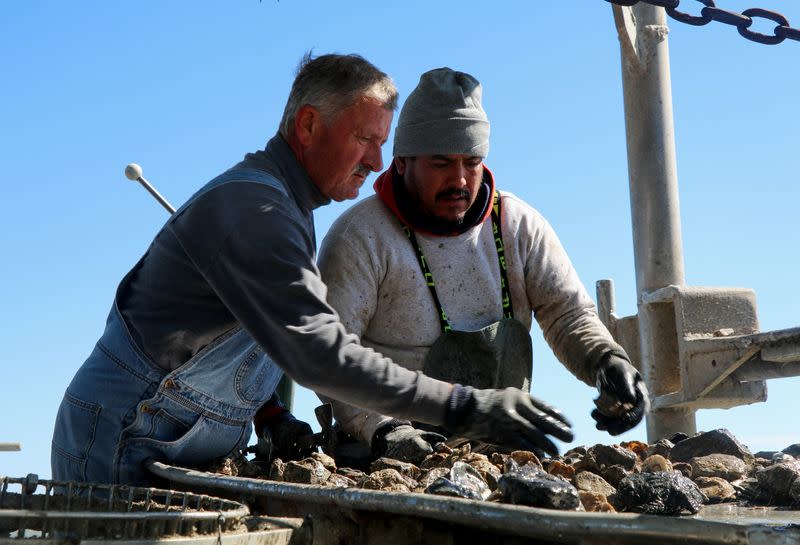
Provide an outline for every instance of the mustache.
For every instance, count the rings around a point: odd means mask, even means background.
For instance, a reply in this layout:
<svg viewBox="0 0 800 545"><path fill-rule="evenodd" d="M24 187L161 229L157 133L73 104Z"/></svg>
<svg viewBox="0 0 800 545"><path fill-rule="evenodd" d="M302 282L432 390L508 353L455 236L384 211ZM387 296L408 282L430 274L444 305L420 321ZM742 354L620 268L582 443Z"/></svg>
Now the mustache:
<svg viewBox="0 0 800 545"><path fill-rule="evenodd" d="M445 190L436 194L436 200L447 198L463 198L469 200L470 196L470 192L466 189L460 189L454 188L452 189Z"/></svg>
<svg viewBox="0 0 800 545"><path fill-rule="evenodd" d="M368 167L362 164L357 166L354 170L353 174L362 176L366 178L370 173L372 170Z"/></svg>

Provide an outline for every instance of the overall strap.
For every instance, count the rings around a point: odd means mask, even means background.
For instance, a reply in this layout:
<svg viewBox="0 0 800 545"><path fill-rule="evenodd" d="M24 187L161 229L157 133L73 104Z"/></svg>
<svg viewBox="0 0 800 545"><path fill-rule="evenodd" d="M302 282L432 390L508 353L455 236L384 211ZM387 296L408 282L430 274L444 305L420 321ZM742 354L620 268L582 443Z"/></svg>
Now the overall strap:
<svg viewBox="0 0 800 545"><path fill-rule="evenodd" d="M233 182L242 182L259 183L274 188L286 196L288 196L287 190L279 180L269 173L264 171L250 168L233 168L224 172L209 182L192 195L172 216L173 219L178 217L185 208L194 201L206 193L222 185Z"/></svg>
<svg viewBox="0 0 800 545"><path fill-rule="evenodd" d="M503 318L513 318L513 309L507 276L507 267L505 257L505 250L502 237L501 214L501 206L499 192L495 190L493 198L492 212L491 214L493 235L500 269ZM402 228L409 239L416 253L423 277L431 293L443 332L453 331L447 315L441 304L435 287L435 283L423 252L414 232L411 228L403 224Z"/></svg>

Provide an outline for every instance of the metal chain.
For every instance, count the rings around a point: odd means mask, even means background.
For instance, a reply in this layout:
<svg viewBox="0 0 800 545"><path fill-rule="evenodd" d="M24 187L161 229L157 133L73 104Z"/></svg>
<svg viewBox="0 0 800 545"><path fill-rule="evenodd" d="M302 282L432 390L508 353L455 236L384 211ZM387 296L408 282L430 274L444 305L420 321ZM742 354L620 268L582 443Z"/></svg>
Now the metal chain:
<svg viewBox="0 0 800 545"><path fill-rule="evenodd" d="M665 8L668 15L677 21L696 26L702 26L714 21L736 27L741 36L755 42L772 45L781 43L786 39L800 41L800 29L791 27L787 18L780 13L760 8L753 8L745 10L741 13L717 7L714 0L694 0L704 5L698 17L678 10L681 0L605 0L608 2L622 6L632 6L640 2ZM756 18L762 18L778 23L772 35L759 33L749 30Z"/></svg>

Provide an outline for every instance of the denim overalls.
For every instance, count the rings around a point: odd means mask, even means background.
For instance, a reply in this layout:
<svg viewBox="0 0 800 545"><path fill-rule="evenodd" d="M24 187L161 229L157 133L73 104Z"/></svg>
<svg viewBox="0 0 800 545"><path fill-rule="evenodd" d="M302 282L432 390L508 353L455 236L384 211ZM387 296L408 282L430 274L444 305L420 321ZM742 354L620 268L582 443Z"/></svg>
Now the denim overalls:
<svg viewBox="0 0 800 545"><path fill-rule="evenodd" d="M142 467L142 462L151 458L182 466L204 464L245 446L250 436L252 419L256 411L273 393L283 373L244 329L236 327L219 337L174 371L168 372L155 364L137 347L118 309L119 289L103 334L89 357L78 371L67 389L57 415L51 453L53 479L139 485L150 485L156 480ZM250 169L236 169L227 171L204 186L179 209L168 222L172 222L186 207L203 194L223 184L235 181L257 182L287 193L281 183L266 172ZM138 270L138 263L127 276Z"/></svg>

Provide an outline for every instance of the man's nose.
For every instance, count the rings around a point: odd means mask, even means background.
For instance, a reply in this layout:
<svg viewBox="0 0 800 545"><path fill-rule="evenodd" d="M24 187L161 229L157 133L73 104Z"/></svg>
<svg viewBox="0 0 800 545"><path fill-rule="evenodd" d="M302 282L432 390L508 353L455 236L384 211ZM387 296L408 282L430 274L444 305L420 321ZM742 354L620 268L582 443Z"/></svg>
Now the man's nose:
<svg viewBox="0 0 800 545"><path fill-rule="evenodd" d="M383 170L383 166L381 149L381 145L377 142L370 145L364 156L363 161L373 172L379 172Z"/></svg>
<svg viewBox="0 0 800 545"><path fill-rule="evenodd" d="M452 174L453 179L457 182L458 186L462 186L466 185L467 181L467 171L466 166L459 162L455 162L452 166L453 169Z"/></svg>

